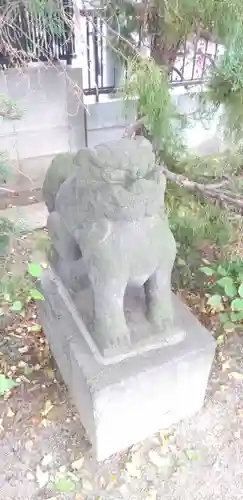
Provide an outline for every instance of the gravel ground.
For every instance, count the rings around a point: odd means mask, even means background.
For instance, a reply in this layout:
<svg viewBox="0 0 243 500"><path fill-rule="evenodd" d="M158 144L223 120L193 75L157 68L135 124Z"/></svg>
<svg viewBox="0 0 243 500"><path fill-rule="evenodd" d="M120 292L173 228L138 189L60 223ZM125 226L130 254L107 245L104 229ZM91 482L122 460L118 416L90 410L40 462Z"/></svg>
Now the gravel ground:
<svg viewBox="0 0 243 500"><path fill-rule="evenodd" d="M9 398L0 402L1 429L0 478L0 500L89 500L93 499L158 500L230 500L243 499L243 343L239 337L233 336L223 345L219 346L209 384L208 391L204 407L200 413L170 429L159 433L108 461L98 466L92 458L92 452L74 408L69 400L65 387L50 377L50 368L36 370L36 380L22 382Z"/></svg>

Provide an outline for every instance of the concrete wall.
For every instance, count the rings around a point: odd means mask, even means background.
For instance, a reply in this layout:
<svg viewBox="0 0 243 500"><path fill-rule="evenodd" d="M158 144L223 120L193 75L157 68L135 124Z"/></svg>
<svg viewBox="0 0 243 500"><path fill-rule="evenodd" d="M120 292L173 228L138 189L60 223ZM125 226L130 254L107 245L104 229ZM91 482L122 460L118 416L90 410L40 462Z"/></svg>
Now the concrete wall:
<svg viewBox="0 0 243 500"><path fill-rule="evenodd" d="M87 112L87 138L88 146L92 147L101 142L118 138L122 136L127 125L135 122L135 102L132 103L125 117L125 112L124 105L121 99L109 99L109 101L97 103L86 102ZM224 148L223 134L220 125L220 112L210 120L202 123L199 119L191 119L188 127L185 131L185 136L186 142L191 151L200 154L212 154L220 151ZM175 103L180 110L184 113L189 114L196 111L199 107L198 90L196 87L190 93L183 87L172 89L172 96Z"/></svg>
<svg viewBox="0 0 243 500"><path fill-rule="evenodd" d="M0 151L6 151L11 159L14 170L14 174L9 184L15 187L24 188L41 186L46 169L55 154L67 151L75 151L85 145L84 108L82 100L82 74L81 69L77 68L64 69L58 66L47 67L42 65L41 67L34 67L22 70L10 69L0 73L0 93L5 95L16 103L21 112L21 120L0 120Z"/></svg>
<svg viewBox="0 0 243 500"><path fill-rule="evenodd" d="M135 103L130 105L128 109L124 109L124 102L120 99L110 99L105 102L93 103L86 104L86 109L87 145L92 147L100 143L122 137L126 126L134 122L136 114L135 109Z"/></svg>

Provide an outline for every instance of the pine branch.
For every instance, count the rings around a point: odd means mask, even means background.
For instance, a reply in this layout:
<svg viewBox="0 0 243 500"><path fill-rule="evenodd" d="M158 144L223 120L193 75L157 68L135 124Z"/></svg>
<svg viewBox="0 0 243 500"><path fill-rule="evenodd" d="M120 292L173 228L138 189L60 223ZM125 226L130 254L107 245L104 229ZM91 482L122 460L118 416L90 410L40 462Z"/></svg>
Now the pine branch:
<svg viewBox="0 0 243 500"><path fill-rule="evenodd" d="M238 193L233 192L225 188L232 182L230 178L225 179L218 183L206 184L201 183L191 180L185 176L171 171L164 165L160 165L161 170L167 179L185 188L191 192L198 193L205 197L209 197L220 201L230 205L233 205L238 208L243 212L243 197ZM145 122L147 117L142 117L133 124L128 127L127 128L124 134L124 137L129 137L132 139L135 137L138 131Z"/></svg>

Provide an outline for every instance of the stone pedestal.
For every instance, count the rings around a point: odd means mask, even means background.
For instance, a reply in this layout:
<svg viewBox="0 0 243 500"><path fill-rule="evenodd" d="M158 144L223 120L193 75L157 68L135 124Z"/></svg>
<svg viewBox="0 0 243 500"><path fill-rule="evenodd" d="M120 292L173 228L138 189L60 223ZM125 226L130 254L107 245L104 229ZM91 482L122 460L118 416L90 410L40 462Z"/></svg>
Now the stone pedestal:
<svg viewBox="0 0 243 500"><path fill-rule="evenodd" d="M59 279L51 269L42 274L42 291L46 300L39 303L41 320L52 351L64 379L77 406L82 423L86 430L98 460L103 460L162 429L198 411L202 406L215 349L215 342L210 334L181 302L177 297L173 297L176 325L187 333L179 344L165 346L159 339L147 349L143 348L132 351L129 356L103 359L75 307L75 303Z"/></svg>

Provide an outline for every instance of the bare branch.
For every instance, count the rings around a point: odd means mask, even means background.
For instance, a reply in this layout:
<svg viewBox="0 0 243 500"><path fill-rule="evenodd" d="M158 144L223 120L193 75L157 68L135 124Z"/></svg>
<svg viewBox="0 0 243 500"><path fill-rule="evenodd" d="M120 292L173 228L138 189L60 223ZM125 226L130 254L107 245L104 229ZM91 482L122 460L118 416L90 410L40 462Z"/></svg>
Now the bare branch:
<svg viewBox="0 0 243 500"><path fill-rule="evenodd" d="M224 186L229 184L229 180L223 180L222 182L213 184L205 184L199 183L195 181L190 180L186 177L181 174L174 173L169 170L164 166L160 166L162 172L163 172L167 179L183 187L192 192L198 192L204 196L209 197L223 201L227 202L227 203L243 209L243 197L239 194L229 191L230 190L225 191L222 189Z"/></svg>
<svg viewBox="0 0 243 500"><path fill-rule="evenodd" d="M133 124L128 126L125 131L123 135L123 137L125 137L133 139L141 128L145 123L146 121L146 117L144 116L139 119Z"/></svg>
<svg viewBox="0 0 243 500"><path fill-rule="evenodd" d="M19 194L15 191L8 188L6 188L2 186L0 186L0 192L3 191L5 193L12 195L17 195Z"/></svg>

